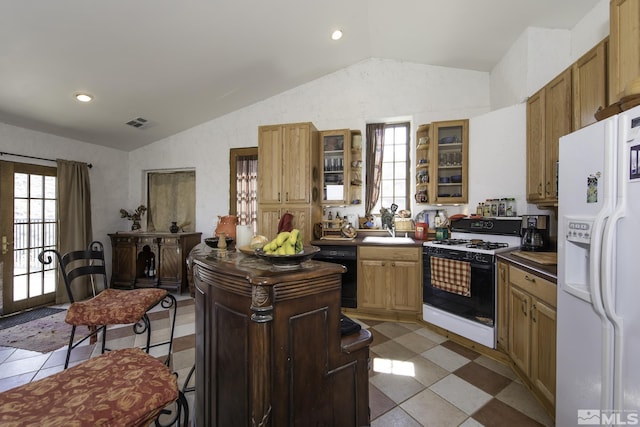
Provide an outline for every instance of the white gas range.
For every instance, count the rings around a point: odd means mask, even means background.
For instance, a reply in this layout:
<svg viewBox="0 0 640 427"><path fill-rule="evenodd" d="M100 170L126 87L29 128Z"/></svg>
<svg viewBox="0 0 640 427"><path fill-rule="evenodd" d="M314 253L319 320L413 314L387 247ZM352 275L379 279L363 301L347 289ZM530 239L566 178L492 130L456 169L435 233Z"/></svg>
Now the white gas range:
<svg viewBox="0 0 640 427"><path fill-rule="evenodd" d="M496 310L496 253L516 249L520 246L521 217L516 217L498 218L465 218L452 222L450 239L424 242L423 255L423 319L428 322L491 348L495 348L496 338L495 330Z"/></svg>

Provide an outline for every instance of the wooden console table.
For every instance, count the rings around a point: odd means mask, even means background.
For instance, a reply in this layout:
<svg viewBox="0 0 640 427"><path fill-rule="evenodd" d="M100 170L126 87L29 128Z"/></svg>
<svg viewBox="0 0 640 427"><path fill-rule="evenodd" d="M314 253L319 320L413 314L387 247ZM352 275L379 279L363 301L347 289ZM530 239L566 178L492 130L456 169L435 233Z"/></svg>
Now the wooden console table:
<svg viewBox="0 0 640 427"><path fill-rule="evenodd" d="M193 247L200 243L202 233L167 233L120 232L109 235L112 246L112 265L111 286L116 288L159 287L176 292L181 292L188 289L187 276L186 258ZM154 272L149 273L148 268L153 264Z"/></svg>
<svg viewBox="0 0 640 427"><path fill-rule="evenodd" d="M340 302L342 266L311 260L294 269L278 269L256 257L228 251L225 257L218 257L218 252L200 244L191 253L189 260L193 275L196 307L196 425L226 427L243 426L369 426L369 402L368 379L370 332L364 329L353 335L340 337Z"/></svg>

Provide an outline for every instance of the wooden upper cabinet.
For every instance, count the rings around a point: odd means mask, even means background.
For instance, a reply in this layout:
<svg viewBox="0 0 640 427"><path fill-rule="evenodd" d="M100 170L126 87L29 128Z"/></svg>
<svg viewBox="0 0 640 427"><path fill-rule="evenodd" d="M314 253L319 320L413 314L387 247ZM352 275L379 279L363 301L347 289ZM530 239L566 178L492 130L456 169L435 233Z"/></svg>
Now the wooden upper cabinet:
<svg viewBox="0 0 640 427"><path fill-rule="evenodd" d="M272 204L285 203L293 204L300 203L306 204L312 201L314 187L317 194L317 188L312 182L313 174L318 175L317 165L312 161L316 158L314 138L317 142L317 130L309 123L266 126L260 126L259 131L259 203L268 203Z"/></svg>
<svg viewBox="0 0 640 427"><path fill-rule="evenodd" d="M636 0L610 0L610 27L609 50L610 59L609 64L609 104L615 103L623 97L626 86L640 76L640 2Z"/></svg>
<svg viewBox="0 0 640 427"><path fill-rule="evenodd" d="M546 127L545 172L545 200L557 202L557 173L559 153L559 138L572 132L572 78L571 69L567 69L547 85L546 90L545 111Z"/></svg>
<svg viewBox="0 0 640 427"><path fill-rule="evenodd" d="M308 123L289 125L284 127L283 150L283 161L281 171L283 175L283 181L284 203L301 203L306 204L311 202L313 185L312 180L312 173L318 174L317 165L312 164L312 159L316 158L317 154L313 152L312 133L317 131Z"/></svg>
<svg viewBox="0 0 640 427"><path fill-rule="evenodd" d="M573 130L577 130L595 122L596 121L595 114L599 108L605 108L608 104L607 77L607 64L608 38L601 42L575 62L572 67L573 91Z"/></svg>
<svg viewBox="0 0 640 427"><path fill-rule="evenodd" d="M572 129L572 75L570 67L554 79L538 92L529 98L527 105L527 200L531 203L535 203L541 206L552 206L557 205L557 174L559 151L559 138L570 133Z"/></svg>
<svg viewBox="0 0 640 427"><path fill-rule="evenodd" d="M283 148L282 139L284 130L282 126L263 126L259 128L259 152L258 156L259 180L259 203L281 203L281 196L283 174L281 171L282 165L282 152Z"/></svg>
<svg viewBox="0 0 640 427"><path fill-rule="evenodd" d="M545 92L544 88L528 98L527 105L527 139L526 143L527 163L527 180L526 182L527 200L534 203L543 200L544 196L545 134Z"/></svg>
<svg viewBox="0 0 640 427"><path fill-rule="evenodd" d="M430 166L429 180L431 185L428 199L431 204L463 204L468 202L468 169L469 159L468 155L469 135L469 120L460 120L437 122L431 123L429 128L430 136L431 161Z"/></svg>

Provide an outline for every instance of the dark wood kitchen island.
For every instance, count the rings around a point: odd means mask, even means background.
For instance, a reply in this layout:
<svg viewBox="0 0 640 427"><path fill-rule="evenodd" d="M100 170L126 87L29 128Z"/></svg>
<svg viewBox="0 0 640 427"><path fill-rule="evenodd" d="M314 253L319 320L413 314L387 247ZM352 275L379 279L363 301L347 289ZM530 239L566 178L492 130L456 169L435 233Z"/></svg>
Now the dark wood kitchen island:
<svg viewBox="0 0 640 427"><path fill-rule="evenodd" d="M255 256L229 251L222 258L219 252L200 244L191 252L190 262L195 290L196 312L196 420L197 426L364 426L369 425L369 406L368 377L370 333L365 330L342 338L340 330L340 301L342 265L309 260L294 268L278 268Z"/></svg>

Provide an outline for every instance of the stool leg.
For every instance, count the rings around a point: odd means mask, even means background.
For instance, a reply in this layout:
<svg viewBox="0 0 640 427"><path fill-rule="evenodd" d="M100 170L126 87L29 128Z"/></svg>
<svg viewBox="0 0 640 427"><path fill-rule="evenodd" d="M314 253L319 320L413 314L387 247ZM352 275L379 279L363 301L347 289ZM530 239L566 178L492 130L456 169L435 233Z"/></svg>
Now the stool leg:
<svg viewBox="0 0 640 427"><path fill-rule="evenodd" d="M70 336L69 343L66 356L64 367L64 369L67 369L68 367L71 352L73 348L73 342L75 334L76 329L76 325L72 325L72 328Z"/></svg>

